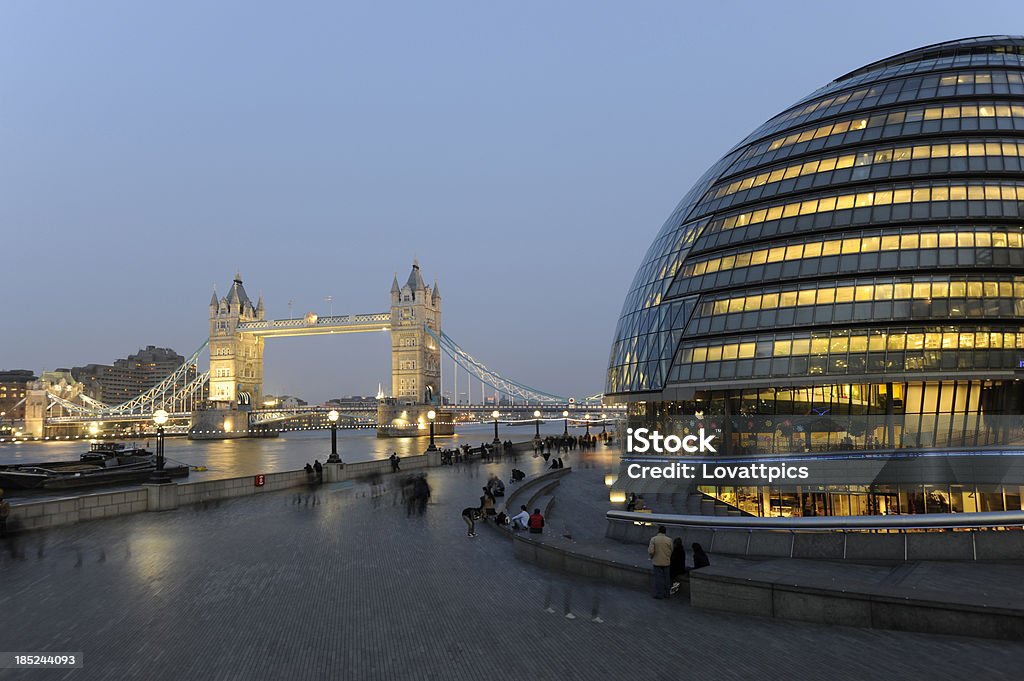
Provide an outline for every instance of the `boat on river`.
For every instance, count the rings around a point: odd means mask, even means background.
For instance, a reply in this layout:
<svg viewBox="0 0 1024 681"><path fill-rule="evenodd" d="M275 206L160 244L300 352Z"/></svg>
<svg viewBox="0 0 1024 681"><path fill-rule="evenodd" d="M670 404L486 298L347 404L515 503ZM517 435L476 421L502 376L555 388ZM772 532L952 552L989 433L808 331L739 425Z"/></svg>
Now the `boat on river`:
<svg viewBox="0 0 1024 681"><path fill-rule="evenodd" d="M75 461L0 465L0 487L23 489L66 489L146 481L156 469L156 456L146 449L121 443L102 442L91 445L90 450ZM190 471L187 465L165 459L164 471L170 477L186 477Z"/></svg>

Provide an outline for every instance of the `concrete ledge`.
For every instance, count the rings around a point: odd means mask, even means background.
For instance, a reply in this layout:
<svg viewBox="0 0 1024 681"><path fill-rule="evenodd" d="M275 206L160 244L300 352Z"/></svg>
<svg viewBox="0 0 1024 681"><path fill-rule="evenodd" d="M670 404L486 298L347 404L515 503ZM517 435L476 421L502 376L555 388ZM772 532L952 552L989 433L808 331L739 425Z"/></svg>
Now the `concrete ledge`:
<svg viewBox="0 0 1024 681"><path fill-rule="evenodd" d="M531 539L529 535L513 535L513 556L517 559L540 567L578 576L596 579L613 584L646 591L651 588L651 570L638 566L633 566L604 559L569 550L541 540Z"/></svg>
<svg viewBox="0 0 1024 681"><path fill-rule="evenodd" d="M681 527L669 525L668 536L682 538L685 546L697 541L710 552L747 557L784 557L860 561L902 561L906 560L975 561L1024 560L1024 531L991 529L957 531L951 530L937 530L902 532L886 532L819 530L788 531L768 528L750 529ZM646 522L609 518L607 522L606 537L628 543L646 543L649 539L651 522Z"/></svg>
<svg viewBox="0 0 1024 681"><path fill-rule="evenodd" d="M841 590L806 585L780 584L743 578L721 568L711 567L690 572L690 596L693 607L825 624L929 633L1024 641L1024 611L1011 609L935 600L919 597L902 597L870 592L864 587Z"/></svg>

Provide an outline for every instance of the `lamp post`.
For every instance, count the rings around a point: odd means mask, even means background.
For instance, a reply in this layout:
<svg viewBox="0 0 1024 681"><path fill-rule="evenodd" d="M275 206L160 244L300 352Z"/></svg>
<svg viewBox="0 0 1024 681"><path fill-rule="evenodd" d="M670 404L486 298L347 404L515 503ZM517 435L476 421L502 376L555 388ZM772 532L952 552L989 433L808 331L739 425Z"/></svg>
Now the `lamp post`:
<svg viewBox="0 0 1024 681"><path fill-rule="evenodd" d="M498 421L500 414L499 410L494 410L491 415L494 420L494 438L493 443L496 445L500 444L500 441L498 431Z"/></svg>
<svg viewBox="0 0 1024 681"><path fill-rule="evenodd" d="M429 425L430 443L427 451L432 452L437 451L434 437L435 433L434 428L434 421L436 417L436 413L433 409L427 412L427 417L429 421Z"/></svg>
<svg viewBox="0 0 1024 681"><path fill-rule="evenodd" d="M330 463L340 463L341 460L337 450L337 422L339 418L339 413L335 410L330 410L327 415L331 428L331 453L327 460Z"/></svg>
<svg viewBox="0 0 1024 681"><path fill-rule="evenodd" d="M562 414L564 423L563 437L568 437L568 425L567 427L568 419L568 414L569 414L567 410L563 410Z"/></svg>
<svg viewBox="0 0 1024 681"><path fill-rule="evenodd" d="M586 425L586 436L589 437L590 435L590 415L586 414L584 417Z"/></svg>
<svg viewBox="0 0 1024 681"><path fill-rule="evenodd" d="M540 424L540 419L541 413L539 410L535 410L533 414L535 421L535 440L539 440L540 438L539 428Z"/></svg>
<svg viewBox="0 0 1024 681"><path fill-rule="evenodd" d="M601 414L602 424L602 434L606 434L606 414Z"/></svg>
<svg viewBox="0 0 1024 681"><path fill-rule="evenodd" d="M164 426L167 422L169 418L168 414L163 408L155 411L152 418L157 427L155 469L151 477L151 481L158 484L169 483L171 478L164 472L165 461L164 450Z"/></svg>

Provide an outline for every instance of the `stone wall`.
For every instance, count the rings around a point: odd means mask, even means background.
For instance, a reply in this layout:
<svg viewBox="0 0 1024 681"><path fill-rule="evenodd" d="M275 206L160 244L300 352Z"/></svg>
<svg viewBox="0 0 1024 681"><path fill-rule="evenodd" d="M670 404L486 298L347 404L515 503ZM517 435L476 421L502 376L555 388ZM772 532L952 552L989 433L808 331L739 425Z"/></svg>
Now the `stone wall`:
<svg viewBox="0 0 1024 681"><path fill-rule="evenodd" d="M12 531L36 530L88 520L113 517L147 510L148 492L144 487L121 491L89 494L65 499L51 500L12 505L7 527Z"/></svg>
<svg viewBox="0 0 1024 681"><path fill-rule="evenodd" d="M668 524L668 535L682 538L685 546L698 541L707 552L749 557L813 558L835 560L866 561L942 560L983 561L1024 560L1024 530L937 530L884 533L864 531L788 531L765 529L740 529L685 527ZM652 526L609 517L606 536L619 541L646 544L652 531Z"/></svg>
<svg viewBox="0 0 1024 681"><path fill-rule="evenodd" d="M146 511L171 510L180 506L278 491L308 485L308 478L303 470L264 474L264 486L256 487L255 476L170 484L166 486L148 485L115 491L79 494L72 492L67 498L36 501L13 501L7 528L12 532L38 530L90 520ZM360 479L376 474L389 474L392 468L388 459L347 464L324 464L324 482L329 483ZM440 465L440 452L402 457L400 463L401 472L406 473ZM514 444L517 451L526 451L532 446L531 442ZM480 451L476 447L472 454L479 457Z"/></svg>
<svg viewBox="0 0 1024 681"><path fill-rule="evenodd" d="M165 486L147 485L117 491L81 494L64 498L13 503L8 523L9 530L13 532L37 530L91 520L147 511L169 510L180 506L278 491L308 485L306 472L300 470L265 474L263 486L256 486L255 476L184 483L171 483ZM342 465L325 463L325 482L337 482L391 472L389 460L381 460ZM440 464L440 453L404 457L400 463L402 472L415 471Z"/></svg>

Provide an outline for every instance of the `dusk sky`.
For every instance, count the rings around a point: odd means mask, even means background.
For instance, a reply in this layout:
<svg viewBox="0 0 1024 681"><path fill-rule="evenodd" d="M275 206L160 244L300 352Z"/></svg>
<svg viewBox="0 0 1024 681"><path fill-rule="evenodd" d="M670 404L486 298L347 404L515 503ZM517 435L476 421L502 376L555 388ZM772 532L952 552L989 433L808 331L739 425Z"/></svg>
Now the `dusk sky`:
<svg viewBox="0 0 1024 681"><path fill-rule="evenodd" d="M1020 2L699 3L517 2L48 2L7 0L0 5L0 222L2 233L0 368L48 369L115 360L152 343L188 355L208 334L208 303L213 285L223 295L238 268L253 299L262 291L270 318L315 311L343 313L387 312L392 274L404 281L414 257L443 294L443 329L471 354L510 378L557 394L581 396L603 391L608 351L627 286L662 221L703 171L761 122L832 79L871 61L926 44L972 35L1024 33ZM319 401L343 394L372 394L391 381L387 334L268 340L264 390Z"/></svg>

